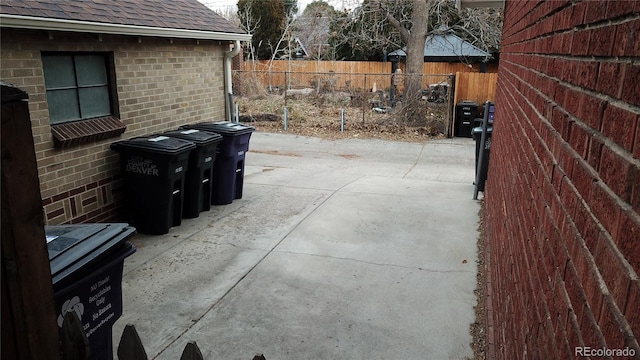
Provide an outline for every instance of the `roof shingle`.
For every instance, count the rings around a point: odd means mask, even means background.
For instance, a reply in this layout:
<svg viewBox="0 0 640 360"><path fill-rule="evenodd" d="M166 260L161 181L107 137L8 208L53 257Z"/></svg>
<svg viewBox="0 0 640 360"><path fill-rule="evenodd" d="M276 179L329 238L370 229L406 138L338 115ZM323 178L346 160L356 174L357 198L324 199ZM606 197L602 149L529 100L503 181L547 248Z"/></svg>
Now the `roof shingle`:
<svg viewBox="0 0 640 360"><path fill-rule="evenodd" d="M0 4L0 13L4 14L62 19L126 25L219 32L244 34L244 31L196 0L97 0L89 1L67 0L3 0Z"/></svg>

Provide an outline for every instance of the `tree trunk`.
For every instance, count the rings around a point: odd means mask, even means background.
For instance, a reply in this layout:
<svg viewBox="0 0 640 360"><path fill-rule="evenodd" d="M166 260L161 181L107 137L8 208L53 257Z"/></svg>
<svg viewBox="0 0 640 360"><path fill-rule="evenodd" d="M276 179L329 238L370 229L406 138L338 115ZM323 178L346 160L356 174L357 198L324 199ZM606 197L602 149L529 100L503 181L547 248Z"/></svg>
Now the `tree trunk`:
<svg viewBox="0 0 640 360"><path fill-rule="evenodd" d="M433 0L413 0L412 25L407 40L406 63L405 88L405 92L403 96L403 108L405 120L409 122L419 121L418 117L421 95L423 70L424 66L424 48L427 35L427 27L429 16L429 2Z"/></svg>

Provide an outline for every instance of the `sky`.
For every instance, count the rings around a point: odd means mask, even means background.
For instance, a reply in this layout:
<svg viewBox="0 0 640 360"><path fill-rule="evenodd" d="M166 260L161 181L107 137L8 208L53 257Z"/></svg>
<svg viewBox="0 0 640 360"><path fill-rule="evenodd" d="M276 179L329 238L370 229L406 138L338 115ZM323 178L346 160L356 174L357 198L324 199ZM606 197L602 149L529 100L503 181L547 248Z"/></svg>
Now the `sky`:
<svg viewBox="0 0 640 360"><path fill-rule="evenodd" d="M231 6L235 10L236 8L237 0L198 0L202 3L214 10L224 10ZM361 2L361 0L323 0L339 10L345 8L349 8L353 9L355 6ZM299 15L304 9L306 5L314 0L298 0ZM268 1L270 0L263 0Z"/></svg>

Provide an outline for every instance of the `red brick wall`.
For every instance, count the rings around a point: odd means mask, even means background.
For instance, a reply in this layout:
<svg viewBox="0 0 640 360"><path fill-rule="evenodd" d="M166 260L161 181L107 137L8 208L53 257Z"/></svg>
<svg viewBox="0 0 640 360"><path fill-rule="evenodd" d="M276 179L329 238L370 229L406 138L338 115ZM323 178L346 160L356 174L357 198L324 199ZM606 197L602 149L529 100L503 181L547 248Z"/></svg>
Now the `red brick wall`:
<svg viewBox="0 0 640 360"><path fill-rule="evenodd" d="M485 198L487 218L486 225L490 279L488 284L489 354L501 359L540 358L575 358L577 347L618 349L631 348L640 358L640 283L638 279L640 268L640 37L640 1L566 1L506 1L491 159Z"/></svg>

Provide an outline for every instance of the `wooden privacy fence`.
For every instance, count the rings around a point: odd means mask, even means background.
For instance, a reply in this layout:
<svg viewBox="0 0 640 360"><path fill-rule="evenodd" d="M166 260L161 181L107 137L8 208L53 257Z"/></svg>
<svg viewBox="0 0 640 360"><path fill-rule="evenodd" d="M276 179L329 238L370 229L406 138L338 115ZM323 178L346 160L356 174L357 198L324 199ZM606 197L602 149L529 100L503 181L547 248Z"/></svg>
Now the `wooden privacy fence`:
<svg viewBox="0 0 640 360"><path fill-rule="evenodd" d="M497 73L480 73L458 72L457 71L455 81L454 104L464 100L469 100L474 101L480 104L488 100L493 102L495 98L497 82Z"/></svg>
<svg viewBox="0 0 640 360"><path fill-rule="evenodd" d="M251 71L296 72L317 73L327 73L331 72L340 73L367 74L391 74L392 62L346 61L303 61L275 60L271 62L267 60L260 60L258 61L248 61L244 62L242 68L236 70ZM480 64L449 63L447 62L425 62L423 66L423 74L452 74L458 72L480 72ZM487 73L497 73L497 64L487 64ZM405 72L404 64L400 63L400 68Z"/></svg>
<svg viewBox="0 0 640 360"><path fill-rule="evenodd" d="M347 91L356 89L370 91L374 88L381 90L387 89L392 85L391 62L317 61L298 61L278 60L271 63L267 61L245 62L243 68L240 72L246 74L251 73L258 84L270 90L288 88L288 89L308 87L328 91ZM488 73L479 73L478 64L470 65L459 63L425 63L423 69L423 88L428 89L430 85L446 81L448 74L455 74L454 97L454 104L464 100L470 100L481 103L487 100L494 101L497 81L497 66L489 66Z"/></svg>
<svg viewBox="0 0 640 360"><path fill-rule="evenodd" d="M275 90L310 88L325 92L338 91L361 91L388 90L393 84L392 74L381 73L335 72L270 71L243 71L236 72L238 76L234 81L234 87L239 95L246 95L252 92L246 87L260 86L264 89ZM494 101L496 92L497 80L497 73L456 72L453 87L454 96L452 106L463 100L469 100L481 103L487 100ZM429 90L430 85L447 83L448 75L429 75L425 73L422 77L423 89ZM254 81L248 82L245 75L250 75Z"/></svg>
<svg viewBox="0 0 640 360"><path fill-rule="evenodd" d="M113 355L109 349L109 354L91 354L91 346L81 323L75 311L70 311L65 314L60 337L60 342L63 359L68 360L88 360L97 356L105 356L112 359ZM119 360L148 360L148 355L134 325L128 323L124 330L117 348L117 355ZM195 341L190 341L186 345L179 360L205 360L200 349ZM257 354L251 360L266 360L263 354ZM108 341L108 346L111 347L111 341Z"/></svg>

